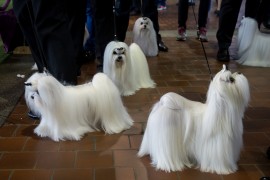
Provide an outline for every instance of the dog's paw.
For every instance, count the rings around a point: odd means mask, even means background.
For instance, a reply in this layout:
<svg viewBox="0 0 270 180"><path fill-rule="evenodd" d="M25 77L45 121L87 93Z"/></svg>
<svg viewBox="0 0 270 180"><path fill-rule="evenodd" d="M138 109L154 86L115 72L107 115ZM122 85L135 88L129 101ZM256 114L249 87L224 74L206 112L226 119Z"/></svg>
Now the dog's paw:
<svg viewBox="0 0 270 180"><path fill-rule="evenodd" d="M40 125L34 129L34 133L41 137L48 137L48 132L47 127L43 126L40 126Z"/></svg>
<svg viewBox="0 0 270 180"><path fill-rule="evenodd" d="M121 94L124 96L128 96L136 94L135 93L135 91L125 91Z"/></svg>

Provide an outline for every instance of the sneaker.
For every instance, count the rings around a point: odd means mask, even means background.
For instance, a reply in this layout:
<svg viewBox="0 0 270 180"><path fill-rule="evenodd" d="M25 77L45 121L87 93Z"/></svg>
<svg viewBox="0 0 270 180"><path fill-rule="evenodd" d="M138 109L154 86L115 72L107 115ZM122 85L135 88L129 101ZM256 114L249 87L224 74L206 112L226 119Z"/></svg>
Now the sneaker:
<svg viewBox="0 0 270 180"><path fill-rule="evenodd" d="M207 31L205 27L200 27L198 31L197 32L197 36L198 40L202 41L203 42L208 42L208 39L206 35Z"/></svg>
<svg viewBox="0 0 270 180"><path fill-rule="evenodd" d="M160 5L159 5L157 9L159 11L166 10L166 6Z"/></svg>
<svg viewBox="0 0 270 180"><path fill-rule="evenodd" d="M177 41L186 41L187 37L186 30L184 27L179 27L178 30L178 34Z"/></svg>

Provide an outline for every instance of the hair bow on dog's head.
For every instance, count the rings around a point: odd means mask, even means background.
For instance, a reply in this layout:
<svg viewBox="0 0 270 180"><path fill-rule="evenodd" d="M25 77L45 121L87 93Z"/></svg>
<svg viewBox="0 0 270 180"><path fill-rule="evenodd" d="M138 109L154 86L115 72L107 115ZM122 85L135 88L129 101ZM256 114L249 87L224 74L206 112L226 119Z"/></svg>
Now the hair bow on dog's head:
<svg viewBox="0 0 270 180"><path fill-rule="evenodd" d="M32 83L30 82L25 82L24 85L27 86L32 86Z"/></svg>

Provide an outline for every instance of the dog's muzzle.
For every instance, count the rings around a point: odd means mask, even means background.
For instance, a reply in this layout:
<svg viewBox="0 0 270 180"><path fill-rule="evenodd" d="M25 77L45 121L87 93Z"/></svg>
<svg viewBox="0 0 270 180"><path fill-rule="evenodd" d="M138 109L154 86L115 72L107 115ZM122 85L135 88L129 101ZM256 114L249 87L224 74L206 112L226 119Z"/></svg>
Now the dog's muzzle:
<svg viewBox="0 0 270 180"><path fill-rule="evenodd" d="M113 55L117 55L117 56L116 60L115 58L116 62L122 62L123 61L123 57L121 56L125 55L125 48L121 47L119 48L114 49L113 54Z"/></svg>
<svg viewBox="0 0 270 180"><path fill-rule="evenodd" d="M118 62L122 62L123 60L122 56L118 56L116 60Z"/></svg>

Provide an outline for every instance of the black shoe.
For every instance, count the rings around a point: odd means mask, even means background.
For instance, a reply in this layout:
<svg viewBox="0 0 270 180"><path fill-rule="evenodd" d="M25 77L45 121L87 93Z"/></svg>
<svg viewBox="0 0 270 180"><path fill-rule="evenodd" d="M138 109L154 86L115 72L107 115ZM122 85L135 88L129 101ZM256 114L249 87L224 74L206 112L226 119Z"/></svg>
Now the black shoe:
<svg viewBox="0 0 270 180"><path fill-rule="evenodd" d="M158 42L158 47L159 51L167 52L168 51L168 47L165 45L163 41L159 41L161 42Z"/></svg>
<svg viewBox="0 0 270 180"><path fill-rule="evenodd" d="M259 179L261 180L270 180L270 177L263 177L261 178Z"/></svg>
<svg viewBox="0 0 270 180"><path fill-rule="evenodd" d="M40 119L40 117L32 112L33 111L29 111L28 114L29 117L33 119Z"/></svg>
<svg viewBox="0 0 270 180"><path fill-rule="evenodd" d="M217 18L218 17L220 16L220 10L216 10L215 9L214 14L216 14Z"/></svg>
<svg viewBox="0 0 270 180"><path fill-rule="evenodd" d="M270 158L270 145L267 150L266 154L269 160Z"/></svg>
<svg viewBox="0 0 270 180"><path fill-rule="evenodd" d="M229 50L227 49L219 49L217 55L217 60L223 62L229 62L230 60Z"/></svg>

